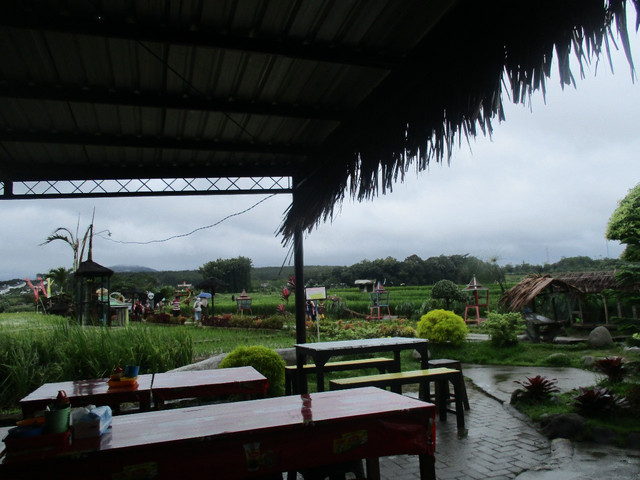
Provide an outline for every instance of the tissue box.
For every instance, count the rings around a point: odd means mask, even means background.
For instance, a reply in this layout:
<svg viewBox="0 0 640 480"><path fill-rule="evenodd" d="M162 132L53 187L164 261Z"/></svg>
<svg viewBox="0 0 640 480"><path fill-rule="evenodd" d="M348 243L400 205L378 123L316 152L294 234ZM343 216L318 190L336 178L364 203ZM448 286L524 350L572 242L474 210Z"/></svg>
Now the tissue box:
<svg viewBox="0 0 640 480"><path fill-rule="evenodd" d="M98 437L104 433L111 425L112 417L112 412L110 406L99 406L101 407L73 409L71 418L73 429L73 436L74 440L87 438Z"/></svg>

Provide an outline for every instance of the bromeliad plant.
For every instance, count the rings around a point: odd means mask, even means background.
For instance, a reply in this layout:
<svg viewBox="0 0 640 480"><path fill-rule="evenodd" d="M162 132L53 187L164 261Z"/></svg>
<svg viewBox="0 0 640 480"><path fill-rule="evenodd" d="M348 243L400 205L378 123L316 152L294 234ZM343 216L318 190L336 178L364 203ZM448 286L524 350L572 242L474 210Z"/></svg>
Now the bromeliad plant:
<svg viewBox="0 0 640 480"><path fill-rule="evenodd" d="M618 383L622 381L627 372L623 357L617 356L608 357L599 359L594 363L594 368L607 376L610 383Z"/></svg>
<svg viewBox="0 0 640 480"><path fill-rule="evenodd" d="M577 409L579 413L586 417L603 417L619 409L625 408L627 404L626 400L615 394L608 389L603 387L594 387L588 388L580 387L580 394L575 397L573 405Z"/></svg>
<svg viewBox="0 0 640 480"><path fill-rule="evenodd" d="M520 394L518 398L536 401L540 401L548 399L552 393L556 393L559 392L556 379L549 379L540 375L533 377L527 377L525 381L513 381L521 386L525 389Z"/></svg>

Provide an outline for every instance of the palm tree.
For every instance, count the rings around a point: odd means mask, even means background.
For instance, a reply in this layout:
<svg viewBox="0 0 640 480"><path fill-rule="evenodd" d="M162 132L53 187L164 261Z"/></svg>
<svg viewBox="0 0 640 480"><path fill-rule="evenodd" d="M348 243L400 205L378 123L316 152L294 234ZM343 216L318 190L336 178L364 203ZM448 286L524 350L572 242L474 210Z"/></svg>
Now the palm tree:
<svg viewBox="0 0 640 480"><path fill-rule="evenodd" d="M60 240L65 242L72 248L74 257L73 262L73 272L77 271L79 267L87 245L87 241L91 239L93 227L93 219L81 240L79 237L79 225L80 219L78 218L75 235L72 231L65 227L59 227L49 236L46 239L41 245L46 245L56 240Z"/></svg>
<svg viewBox="0 0 640 480"><path fill-rule="evenodd" d="M53 284L58 286L56 289L58 294L63 294L65 286L68 284L72 270L70 269L66 269L63 267L59 267L55 269L51 269L48 273L48 276L53 280Z"/></svg>

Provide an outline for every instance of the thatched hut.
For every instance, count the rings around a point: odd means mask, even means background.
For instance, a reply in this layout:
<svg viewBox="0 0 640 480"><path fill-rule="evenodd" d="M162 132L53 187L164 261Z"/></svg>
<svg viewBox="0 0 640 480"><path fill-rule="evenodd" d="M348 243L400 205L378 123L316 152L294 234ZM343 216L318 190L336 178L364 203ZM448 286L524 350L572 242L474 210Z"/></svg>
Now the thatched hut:
<svg viewBox="0 0 640 480"><path fill-rule="evenodd" d="M554 278L549 275L533 275L527 277L503 294L499 301L500 305L511 311L521 311L542 314L556 321L569 321L575 311L575 306L579 304L579 297L583 294L580 290L567 282Z"/></svg>
<svg viewBox="0 0 640 480"><path fill-rule="evenodd" d="M595 295L601 298L606 323L608 324L610 319L610 314L608 305L612 291L625 291L627 292L638 291L638 285L623 285L616 277L616 271L594 271L592 272L576 272L557 274L556 278L574 286L586 295ZM623 307L618 297L615 300L617 313L618 317L623 317ZM632 306L633 317L637 319L637 312L635 306ZM581 303L581 318L583 318L583 309Z"/></svg>
<svg viewBox="0 0 640 480"><path fill-rule="evenodd" d="M585 311L585 302L590 296L595 295L599 297L604 311L605 323L609 323L610 317L608 303L610 291L628 291L634 288L621 285L615 275L615 271L595 272L575 272L558 274L554 276L548 275L533 275L526 278L505 293L500 299L500 304L511 311L529 311L540 314L542 309L551 318L557 321L567 321L578 317L581 322L585 322L587 318L595 316L595 312ZM619 318L623 316L621 303L616 300L617 309ZM561 307L559 298L563 298ZM636 315L634 307L633 313L635 319Z"/></svg>

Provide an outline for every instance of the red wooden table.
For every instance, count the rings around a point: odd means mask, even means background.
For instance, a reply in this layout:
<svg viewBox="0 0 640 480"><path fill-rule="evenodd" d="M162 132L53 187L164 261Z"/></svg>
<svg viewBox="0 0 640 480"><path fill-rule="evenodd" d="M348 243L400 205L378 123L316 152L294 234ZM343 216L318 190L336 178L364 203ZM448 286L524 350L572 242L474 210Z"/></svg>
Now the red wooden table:
<svg viewBox="0 0 640 480"><path fill-rule="evenodd" d="M244 394L250 396L262 396L266 393L268 386L268 380L254 368L250 366L209 370L171 372L155 374L152 385L152 393L155 406L160 407L167 400L197 397L199 398L233 394Z"/></svg>
<svg viewBox="0 0 640 480"><path fill-rule="evenodd" d="M141 410L149 410L151 399L151 387L153 376L152 374L138 376L138 385L134 387L110 388L106 379L79 380L45 384L19 401L25 418L32 417L36 412L44 409L55 400L59 391L64 390L70 400L72 407L77 407L89 405L109 405L114 411L118 410L121 403L130 402L139 403Z"/></svg>
<svg viewBox="0 0 640 480"><path fill-rule="evenodd" d="M401 337L384 337L377 338L335 341L295 344L297 360L304 356L311 357L316 366L315 370L317 381L317 391L324 391L324 367L328 360L336 356L357 355L392 352L394 356L394 372L401 372L401 350L417 350L421 358L421 369L427 369L429 356L428 339ZM302 378L307 374L302 368L298 373L300 377L298 383L306 391L306 378Z"/></svg>
<svg viewBox="0 0 640 480"><path fill-rule="evenodd" d="M421 479L435 479L434 457L435 437L435 405L372 387L361 388L168 410L154 411L115 417L109 432L91 442L75 442L67 453L48 457L44 455L36 461L1 459L0 478L45 478L51 471L61 478L103 479L120 478L215 478L230 479L254 477L367 458L367 479L379 478L378 457L399 454L414 454L420 457Z"/></svg>

